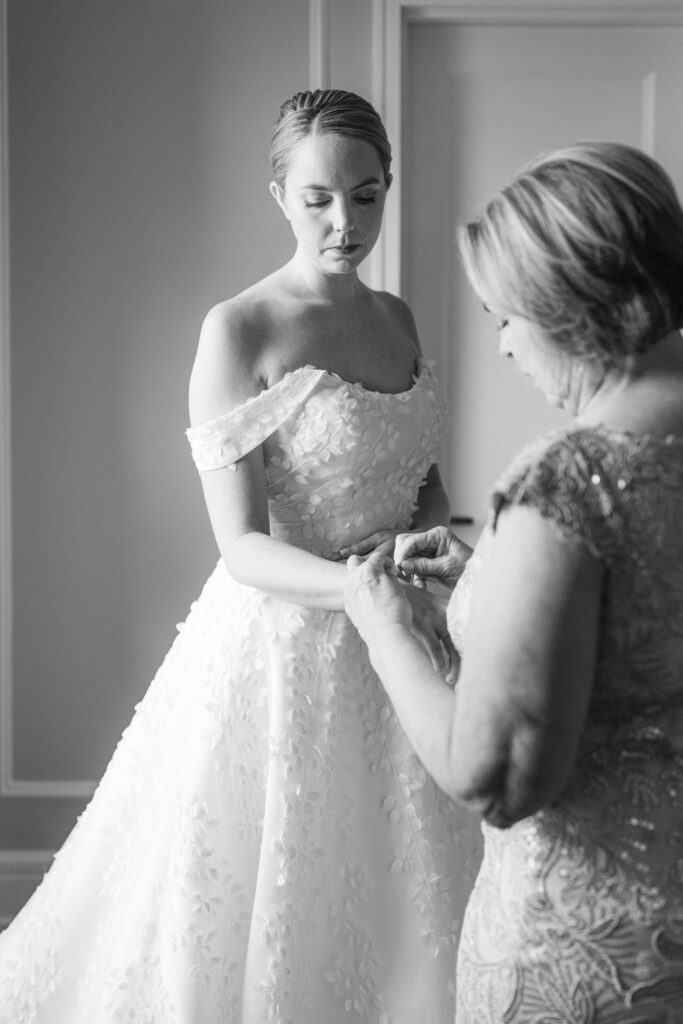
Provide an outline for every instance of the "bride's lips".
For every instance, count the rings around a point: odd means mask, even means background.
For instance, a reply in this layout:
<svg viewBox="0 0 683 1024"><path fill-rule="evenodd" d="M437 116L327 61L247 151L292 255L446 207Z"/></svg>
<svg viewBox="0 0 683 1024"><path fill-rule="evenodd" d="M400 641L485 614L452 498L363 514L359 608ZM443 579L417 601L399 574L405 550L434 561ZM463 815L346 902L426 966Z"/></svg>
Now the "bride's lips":
<svg viewBox="0 0 683 1024"><path fill-rule="evenodd" d="M327 251L340 256L349 256L353 254L361 248L360 243L328 247Z"/></svg>

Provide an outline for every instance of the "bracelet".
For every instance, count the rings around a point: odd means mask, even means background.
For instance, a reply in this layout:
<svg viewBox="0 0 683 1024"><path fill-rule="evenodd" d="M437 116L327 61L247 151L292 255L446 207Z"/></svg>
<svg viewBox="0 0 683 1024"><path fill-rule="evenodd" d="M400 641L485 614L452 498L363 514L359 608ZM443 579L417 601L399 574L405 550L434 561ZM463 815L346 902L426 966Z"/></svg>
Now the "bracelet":
<svg viewBox="0 0 683 1024"><path fill-rule="evenodd" d="M400 581L413 584L416 579L417 575L412 573L408 573L399 566L396 566L396 578Z"/></svg>

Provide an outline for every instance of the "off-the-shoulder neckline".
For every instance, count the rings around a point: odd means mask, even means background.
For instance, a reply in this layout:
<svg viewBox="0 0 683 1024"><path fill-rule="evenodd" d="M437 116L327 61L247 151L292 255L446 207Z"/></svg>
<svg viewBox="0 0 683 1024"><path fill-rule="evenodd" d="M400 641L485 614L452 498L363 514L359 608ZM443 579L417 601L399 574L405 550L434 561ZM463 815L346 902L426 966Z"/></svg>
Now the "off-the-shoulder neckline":
<svg viewBox="0 0 683 1024"><path fill-rule="evenodd" d="M287 393L288 389L296 388L297 380L305 379L307 375L320 378L327 377L338 386L363 395L380 399L397 398L404 401L414 393L419 383L423 380L426 370L431 370L433 362L418 356L412 387L399 393L374 391L362 384L348 381L331 371L309 364L287 371L284 376L270 387L248 398L239 406L210 420L187 429L186 433L188 437L196 436L197 432L215 429L217 425L238 414L243 414L248 409L261 408L264 402L269 402L271 396L282 390Z"/></svg>
<svg viewBox="0 0 683 1024"><path fill-rule="evenodd" d="M410 387L400 392L383 391L371 388L360 382L349 381L333 371L309 363L286 372L277 382L267 389L262 394L273 391L281 386L292 377L310 371L327 377L335 381L340 385L366 394L387 397L403 397L408 395L413 391L420 380L426 367L431 366L431 362L419 356L416 361L416 367L413 377L413 381Z"/></svg>

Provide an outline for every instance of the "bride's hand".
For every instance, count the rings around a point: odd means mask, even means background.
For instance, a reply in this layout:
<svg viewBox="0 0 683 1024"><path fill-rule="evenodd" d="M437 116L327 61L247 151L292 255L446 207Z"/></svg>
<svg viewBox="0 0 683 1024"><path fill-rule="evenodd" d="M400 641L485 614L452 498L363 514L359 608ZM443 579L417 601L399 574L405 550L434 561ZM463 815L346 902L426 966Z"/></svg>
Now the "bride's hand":
<svg viewBox="0 0 683 1024"><path fill-rule="evenodd" d="M391 555L394 549L394 546L398 531L394 530L381 530L375 532L362 540L356 543L340 549L339 555L343 558L347 558L353 555L367 555L373 552L377 552L383 555Z"/></svg>
<svg viewBox="0 0 683 1024"><path fill-rule="evenodd" d="M394 560L399 569L406 573L415 575L422 579L435 579L453 590L468 561L473 549L450 531L447 527L438 526L426 531L400 534L395 539Z"/></svg>

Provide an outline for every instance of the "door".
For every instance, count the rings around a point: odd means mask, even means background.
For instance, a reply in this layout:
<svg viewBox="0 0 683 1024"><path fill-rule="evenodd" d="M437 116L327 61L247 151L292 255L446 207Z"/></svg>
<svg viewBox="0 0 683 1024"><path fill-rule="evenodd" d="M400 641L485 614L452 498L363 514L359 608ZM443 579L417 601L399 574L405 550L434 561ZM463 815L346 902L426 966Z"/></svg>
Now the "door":
<svg viewBox="0 0 683 1024"><path fill-rule="evenodd" d="M404 293L416 315L426 353L437 359L451 399L452 425L442 464L454 514L474 519L472 527L454 528L471 541L482 527L491 486L517 450L537 435L568 422L566 414L550 407L508 360L498 357L495 326L468 288L458 260L455 242L455 224L476 215L486 199L535 154L581 139L610 139L641 147L663 162L683 196L683 136L680 99L683 95L683 27L552 25L475 25L416 22L408 31L404 166Z"/></svg>

